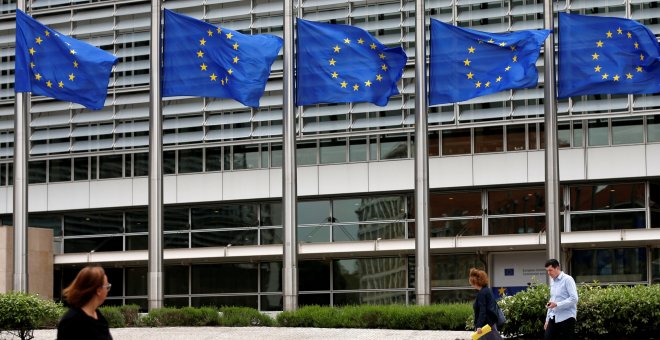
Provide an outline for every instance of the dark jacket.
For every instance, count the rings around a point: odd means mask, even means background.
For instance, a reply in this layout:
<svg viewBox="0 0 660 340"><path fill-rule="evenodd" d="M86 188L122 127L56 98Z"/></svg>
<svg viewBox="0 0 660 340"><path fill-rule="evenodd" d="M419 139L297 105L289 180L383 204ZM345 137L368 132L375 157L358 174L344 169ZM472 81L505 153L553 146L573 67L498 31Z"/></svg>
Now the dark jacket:
<svg viewBox="0 0 660 340"><path fill-rule="evenodd" d="M98 340L112 340L112 337L109 331L109 326L107 321L101 312L97 309L96 311L98 319L92 318L79 308L75 308L71 307L61 319L58 325L57 340L89 339Z"/></svg>
<svg viewBox="0 0 660 340"><path fill-rule="evenodd" d="M495 299L491 290L488 286L484 286L479 291L473 305L475 325L475 328L480 328L488 324L492 327L497 324L497 316L490 312L492 304L495 303Z"/></svg>

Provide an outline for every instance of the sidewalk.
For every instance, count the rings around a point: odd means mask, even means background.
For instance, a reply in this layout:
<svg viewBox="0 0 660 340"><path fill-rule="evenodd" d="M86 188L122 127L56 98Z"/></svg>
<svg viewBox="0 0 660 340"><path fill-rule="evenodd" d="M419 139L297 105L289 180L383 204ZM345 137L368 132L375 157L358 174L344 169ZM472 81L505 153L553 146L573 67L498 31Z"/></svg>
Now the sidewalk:
<svg viewBox="0 0 660 340"><path fill-rule="evenodd" d="M347 339L354 340L390 340L413 339L452 340L469 340L471 332L463 331L426 331L404 330L366 329L339 329L264 327L168 327L166 328L120 328L110 329L114 340L158 339L171 340L180 339L209 340L213 339L250 340L300 340L304 339L315 340L343 340ZM35 332L35 340L51 340L56 338L56 330L39 330Z"/></svg>

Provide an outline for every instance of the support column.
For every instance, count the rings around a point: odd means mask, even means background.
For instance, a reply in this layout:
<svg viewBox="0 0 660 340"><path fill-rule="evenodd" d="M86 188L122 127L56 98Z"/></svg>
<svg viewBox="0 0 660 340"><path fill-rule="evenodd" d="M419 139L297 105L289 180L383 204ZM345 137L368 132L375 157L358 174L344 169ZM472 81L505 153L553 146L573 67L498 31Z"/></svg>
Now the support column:
<svg viewBox="0 0 660 340"><path fill-rule="evenodd" d="M163 307L163 296L164 292L163 283L163 174L162 159L163 149L162 145L161 64L162 57L161 48L162 44L161 35L161 0L151 0L150 63L150 119L149 142L149 182L148 189L149 193L148 222L148 306L149 310Z"/></svg>
<svg viewBox="0 0 660 340"><path fill-rule="evenodd" d="M431 294L429 260L430 245L429 234L429 200L428 155L427 105L426 28L424 0L416 0L415 23L415 39L416 43L415 54L415 135L415 224L416 228L415 241L415 253L416 273L415 277L416 301L417 305L431 305Z"/></svg>
<svg viewBox="0 0 660 340"><path fill-rule="evenodd" d="M284 94L283 105L283 165L282 169L283 183L283 226L284 230L283 271L283 306L285 311L291 311L298 308L298 284L297 261L298 248L297 239L297 176L296 153L296 112L294 90L294 33L295 15L293 9L293 0L284 0L284 13L283 90Z"/></svg>
<svg viewBox="0 0 660 340"><path fill-rule="evenodd" d="M560 206L559 193L559 177L557 131L556 87L555 64L555 43L554 34L550 34L544 44L544 76L545 80L544 89L545 134L545 183L546 235L547 257L558 259L563 266L561 259L561 235L559 215ZM554 25L553 2L550 0L544 0L544 29L554 30Z"/></svg>

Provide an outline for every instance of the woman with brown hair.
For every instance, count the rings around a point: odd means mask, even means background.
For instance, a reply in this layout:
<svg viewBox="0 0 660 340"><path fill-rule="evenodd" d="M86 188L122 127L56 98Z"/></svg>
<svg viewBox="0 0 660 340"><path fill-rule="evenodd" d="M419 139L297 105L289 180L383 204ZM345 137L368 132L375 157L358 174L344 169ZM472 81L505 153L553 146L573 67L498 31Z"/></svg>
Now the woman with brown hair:
<svg viewBox="0 0 660 340"><path fill-rule="evenodd" d="M479 339L502 339L496 327L497 323L497 315L494 315L492 311L492 304L497 304L491 290L488 286L489 280L486 272L475 268L471 268L469 274L469 282L471 286L479 291L473 305L475 330L477 334L482 334L482 329L486 324L490 325L492 330Z"/></svg>
<svg viewBox="0 0 660 340"><path fill-rule="evenodd" d="M67 312L61 319L58 325L57 340L79 339L113 340L109 330L108 322L97 308L103 303L107 296L111 286L102 267L96 266L89 266L82 269L71 284L63 290L63 294L70 308Z"/></svg>

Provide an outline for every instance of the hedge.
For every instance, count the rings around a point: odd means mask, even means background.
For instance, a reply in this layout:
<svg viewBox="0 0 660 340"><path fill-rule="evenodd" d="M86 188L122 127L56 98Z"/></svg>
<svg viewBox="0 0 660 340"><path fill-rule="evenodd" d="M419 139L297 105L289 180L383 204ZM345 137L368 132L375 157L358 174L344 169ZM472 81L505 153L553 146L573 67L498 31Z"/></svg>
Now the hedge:
<svg viewBox="0 0 660 340"><path fill-rule="evenodd" d="M33 331L39 328L50 328L55 327L64 310L61 304L48 300L43 299L37 295L33 295L19 292L12 292L5 294L0 294L0 333L6 332L15 336L23 340L34 338Z"/></svg>

